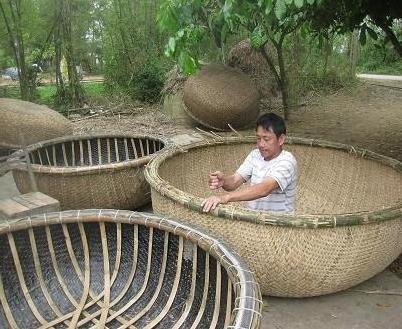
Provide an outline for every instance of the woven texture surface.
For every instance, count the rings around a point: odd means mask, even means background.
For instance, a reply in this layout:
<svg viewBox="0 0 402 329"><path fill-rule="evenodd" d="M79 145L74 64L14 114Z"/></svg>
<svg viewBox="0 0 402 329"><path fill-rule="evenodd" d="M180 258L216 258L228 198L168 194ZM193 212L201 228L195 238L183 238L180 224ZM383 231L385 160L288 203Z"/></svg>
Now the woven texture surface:
<svg viewBox="0 0 402 329"><path fill-rule="evenodd" d="M17 149L23 146L54 138L72 134L73 130L72 124L60 114L53 110L45 106L19 100L3 98L0 98L0 147L7 148Z"/></svg>
<svg viewBox="0 0 402 329"><path fill-rule="evenodd" d="M185 83L184 90L184 101L187 110L191 117L203 125L210 128L220 130L230 130L228 123L235 128L241 128L255 122L259 112L258 102L260 97L258 91L249 77L245 74L236 69L220 65L215 64L204 66L196 75L188 78Z"/></svg>
<svg viewBox="0 0 402 329"><path fill-rule="evenodd" d="M143 175L143 169L153 155L164 147L164 143L160 140L145 136L132 137L128 136L109 136L64 138L30 147L29 154L32 171L34 175L38 190L60 201L61 210L76 209L97 208L101 207L115 209L135 209L144 205L150 201L150 188ZM26 193L33 190L25 161L13 169L13 176L20 193Z"/></svg>
<svg viewBox="0 0 402 329"><path fill-rule="evenodd" d="M254 277L244 263L229 246L199 229L181 225L175 221L148 214L111 210L87 210L55 213L14 222L0 223L0 327L25 328L198 328L243 328L256 329L260 327L262 306L261 295Z"/></svg>
<svg viewBox="0 0 402 329"><path fill-rule="evenodd" d="M304 297L330 293L348 288L369 278L382 270L402 252L402 178L400 162L393 162L399 169L346 152L325 147L314 147L307 145L287 145L286 148L295 154L299 165L299 178L296 211L295 215L284 218L268 213L245 210L240 203L220 207L212 215L199 212L201 200L212 194L207 183L208 172L219 169L227 173L233 172L254 146L253 142L219 143L208 142L202 146L171 153L163 152L150 166L150 170L146 175L151 184L154 211L182 218L191 223L197 223L222 235L244 258L257 276L263 294L279 296ZM154 184L155 171L166 184L166 189ZM180 190L174 195L167 195L172 188ZM351 225L344 224L346 220L350 220ZM372 213L376 214L375 221ZM389 208L389 212L382 211Z"/></svg>

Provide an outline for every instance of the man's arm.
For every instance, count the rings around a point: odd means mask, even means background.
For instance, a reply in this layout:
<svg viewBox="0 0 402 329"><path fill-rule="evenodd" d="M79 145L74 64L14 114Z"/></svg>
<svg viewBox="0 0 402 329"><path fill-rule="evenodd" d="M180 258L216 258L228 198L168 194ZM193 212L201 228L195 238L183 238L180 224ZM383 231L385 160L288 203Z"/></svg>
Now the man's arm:
<svg viewBox="0 0 402 329"><path fill-rule="evenodd" d="M224 195L220 196L213 196L204 200L202 204L204 212L208 212L215 209L218 204L225 204L229 202L242 201L248 201L258 199L266 196L270 194L275 189L280 188L276 180L270 177L268 178L261 182L261 183L246 187L245 189L238 191L234 191Z"/></svg>
<svg viewBox="0 0 402 329"><path fill-rule="evenodd" d="M236 190L239 186L243 184L245 180L243 178L240 174L236 173L235 173L231 175L224 175L221 171L217 171L212 173L209 176L209 183L210 189L218 189L222 187L225 191L232 191Z"/></svg>

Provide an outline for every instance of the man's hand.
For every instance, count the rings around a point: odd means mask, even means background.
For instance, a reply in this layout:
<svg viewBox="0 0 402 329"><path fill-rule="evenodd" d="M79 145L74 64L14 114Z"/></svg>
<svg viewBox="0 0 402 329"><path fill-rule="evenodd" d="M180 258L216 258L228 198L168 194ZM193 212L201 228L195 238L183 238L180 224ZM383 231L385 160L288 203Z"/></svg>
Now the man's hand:
<svg viewBox="0 0 402 329"><path fill-rule="evenodd" d="M209 212L210 210L214 210L218 204L225 204L228 202L227 197L227 195L222 195L224 196L212 196L206 199L202 202L203 210L203 212Z"/></svg>
<svg viewBox="0 0 402 329"><path fill-rule="evenodd" d="M219 171L215 171L215 172L209 174L209 185L210 189L214 190L223 187L224 183L224 175L223 173Z"/></svg>

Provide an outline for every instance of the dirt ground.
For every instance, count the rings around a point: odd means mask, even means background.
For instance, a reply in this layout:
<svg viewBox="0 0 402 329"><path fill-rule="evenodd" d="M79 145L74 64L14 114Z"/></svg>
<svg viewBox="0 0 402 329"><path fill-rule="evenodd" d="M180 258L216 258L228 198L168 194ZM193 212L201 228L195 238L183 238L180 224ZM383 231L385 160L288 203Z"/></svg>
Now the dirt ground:
<svg viewBox="0 0 402 329"><path fill-rule="evenodd" d="M328 95L311 94L305 104L291 112L287 123L289 135L334 141L361 147L402 161L402 81L363 81L349 89L344 89ZM110 131L119 131L157 134L159 136L169 137L175 134L189 132L195 128L178 123L158 110L158 105L147 109L141 108L136 115L125 116L119 115L98 116L89 118L78 118L75 124L75 133L79 134L84 133ZM262 111L276 110L277 98L263 108Z"/></svg>

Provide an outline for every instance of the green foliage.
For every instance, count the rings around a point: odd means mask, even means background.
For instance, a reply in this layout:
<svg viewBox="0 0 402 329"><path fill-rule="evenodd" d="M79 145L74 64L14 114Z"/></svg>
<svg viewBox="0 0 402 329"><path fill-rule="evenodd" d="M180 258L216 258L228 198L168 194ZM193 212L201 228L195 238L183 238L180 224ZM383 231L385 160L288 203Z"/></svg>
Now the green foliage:
<svg viewBox="0 0 402 329"><path fill-rule="evenodd" d="M164 81L164 73L162 69L157 67L154 63L150 62L148 64L142 67L137 69L134 74L132 81L132 86L129 91L133 98L144 102L153 103L157 102L160 98L160 93L163 87Z"/></svg>
<svg viewBox="0 0 402 329"><path fill-rule="evenodd" d="M393 74L393 75L398 74L402 75L402 60L394 50L383 33L379 32L378 31L376 39L372 38L367 38L365 46L360 48L360 52L359 57L357 64L357 68L359 72L364 73Z"/></svg>
<svg viewBox="0 0 402 329"><path fill-rule="evenodd" d="M352 31L355 29L360 29L360 41L362 45L365 45L368 36L375 40L378 36L380 29L387 35L398 54L402 58L402 40L393 28L393 24L402 18L402 8L400 0L387 0L383 1L363 0L358 1L342 0L322 0L318 5L311 8L310 13L310 20L314 29L321 32L329 29L338 33L344 33Z"/></svg>

